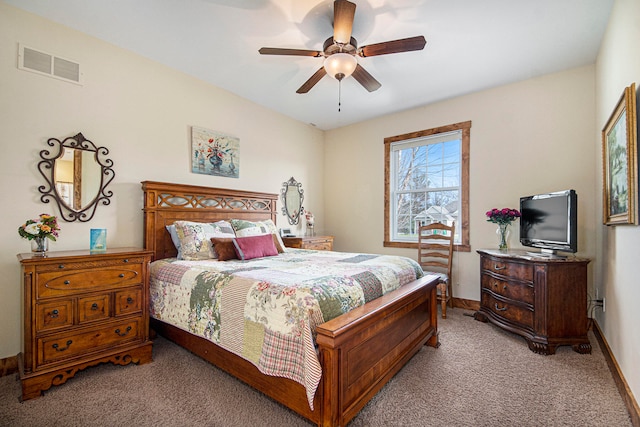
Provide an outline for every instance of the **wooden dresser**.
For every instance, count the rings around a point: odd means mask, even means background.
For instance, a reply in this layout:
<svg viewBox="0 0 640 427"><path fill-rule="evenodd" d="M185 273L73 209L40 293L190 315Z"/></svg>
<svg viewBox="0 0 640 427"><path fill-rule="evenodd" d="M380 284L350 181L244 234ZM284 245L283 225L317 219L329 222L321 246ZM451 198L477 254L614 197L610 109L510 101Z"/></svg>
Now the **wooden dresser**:
<svg viewBox="0 0 640 427"><path fill-rule="evenodd" d="M87 251L49 252L44 258L27 253L17 255L22 267L24 314L23 330L24 334L23 353L18 357L23 400L37 397L54 385L60 385L72 377L80 370L105 362L123 365L131 363L146 363L152 361L152 343L149 339L149 291L148 280L151 252L135 248L116 248L100 254L91 254Z"/></svg>
<svg viewBox="0 0 640 427"><path fill-rule="evenodd" d="M502 328L520 335L524 337L531 351L546 355L555 353L557 346L570 344L577 353L591 353L591 346L587 335L588 329L587 302L587 265L590 260L577 258L556 259L533 257L524 251L512 250L507 251L479 250L480 257L481 293L481 307L475 315L476 320L489 321Z"/></svg>
<svg viewBox="0 0 640 427"><path fill-rule="evenodd" d="M307 249L318 250L333 250L333 236L306 236L302 237L282 237L285 246L293 248Z"/></svg>

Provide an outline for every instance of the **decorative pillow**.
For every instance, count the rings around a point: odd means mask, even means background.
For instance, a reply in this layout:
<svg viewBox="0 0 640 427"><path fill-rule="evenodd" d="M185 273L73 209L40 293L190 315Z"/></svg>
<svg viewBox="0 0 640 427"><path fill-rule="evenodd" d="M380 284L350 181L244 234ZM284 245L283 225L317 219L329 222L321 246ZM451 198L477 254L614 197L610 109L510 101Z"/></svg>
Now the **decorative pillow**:
<svg viewBox="0 0 640 427"><path fill-rule="evenodd" d="M230 221L237 237L256 236L256 235L273 234L276 242L276 248L279 253L282 253L286 251L285 246L279 234L275 225L271 219L253 222L251 221L233 219Z"/></svg>
<svg viewBox="0 0 640 427"><path fill-rule="evenodd" d="M214 237L210 239L210 240L213 245L219 261L225 261L233 259L238 259L236 252L235 246L233 242L235 238L218 238Z"/></svg>
<svg viewBox="0 0 640 427"><path fill-rule="evenodd" d="M177 251L177 257L178 259L182 259L181 249L181 245L179 237L178 237L176 229L175 224L171 224L173 225L168 225L165 227L169 233L171 237L173 243Z"/></svg>
<svg viewBox="0 0 640 427"><path fill-rule="evenodd" d="M229 222L225 221L219 221L215 223L201 223L186 221L177 221L174 223L181 246L181 259L188 260L197 260L217 258L212 244L210 240L213 237L226 237L231 238L236 237Z"/></svg>
<svg viewBox="0 0 640 427"><path fill-rule="evenodd" d="M242 237L238 237L232 240L235 247L235 252L239 259L246 260L268 256L274 256L279 254L273 242L272 234L264 234L262 235Z"/></svg>

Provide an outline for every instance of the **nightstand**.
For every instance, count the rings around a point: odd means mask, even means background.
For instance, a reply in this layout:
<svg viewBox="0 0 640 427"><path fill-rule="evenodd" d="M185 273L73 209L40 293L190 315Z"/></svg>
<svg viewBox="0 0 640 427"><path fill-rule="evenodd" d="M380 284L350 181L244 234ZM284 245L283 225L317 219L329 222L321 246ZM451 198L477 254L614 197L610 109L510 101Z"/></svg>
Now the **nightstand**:
<svg viewBox="0 0 640 427"><path fill-rule="evenodd" d="M283 242L286 247L303 249L322 250L326 250L330 251L333 250L333 236L306 236L302 237L282 237Z"/></svg>
<svg viewBox="0 0 640 427"><path fill-rule="evenodd" d="M24 314L23 328L24 334L23 352L19 356L19 368L22 385L22 401L37 397L52 386L64 383L79 371L104 362L125 365L132 362L140 364L152 361L152 343L149 339L149 268L152 252L135 248L115 248L99 254L92 254L88 251L50 251L44 257L26 253L18 255L22 270Z"/></svg>

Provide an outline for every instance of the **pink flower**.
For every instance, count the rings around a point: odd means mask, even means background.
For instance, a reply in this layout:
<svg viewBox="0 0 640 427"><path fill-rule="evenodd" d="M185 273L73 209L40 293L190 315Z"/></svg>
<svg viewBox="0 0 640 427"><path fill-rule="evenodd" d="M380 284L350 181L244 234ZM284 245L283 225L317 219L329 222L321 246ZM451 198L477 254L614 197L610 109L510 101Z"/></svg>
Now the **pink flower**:
<svg viewBox="0 0 640 427"><path fill-rule="evenodd" d="M296 289L292 287L286 287L282 292L283 295L290 296L294 295L296 293Z"/></svg>
<svg viewBox="0 0 640 427"><path fill-rule="evenodd" d="M496 223L501 224L509 224L513 221L521 216L521 214L518 210L510 208L504 208L500 209L494 208L486 212L487 221Z"/></svg>

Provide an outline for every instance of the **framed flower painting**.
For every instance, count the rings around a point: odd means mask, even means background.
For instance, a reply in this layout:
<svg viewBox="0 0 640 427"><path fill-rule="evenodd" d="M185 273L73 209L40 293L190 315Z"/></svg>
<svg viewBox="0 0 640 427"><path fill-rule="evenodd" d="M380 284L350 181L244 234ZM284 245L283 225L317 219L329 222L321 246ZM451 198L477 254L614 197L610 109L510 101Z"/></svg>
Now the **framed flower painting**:
<svg viewBox="0 0 640 427"><path fill-rule="evenodd" d="M213 175L234 178L239 178L239 165L240 161L239 154L240 143L238 138L208 129L192 126L192 144L191 148L192 170L193 173Z"/></svg>
<svg viewBox="0 0 640 427"><path fill-rule="evenodd" d="M602 132L603 156L603 223L607 225L630 224L638 224L638 190L637 137L636 94L635 83L625 89Z"/></svg>

